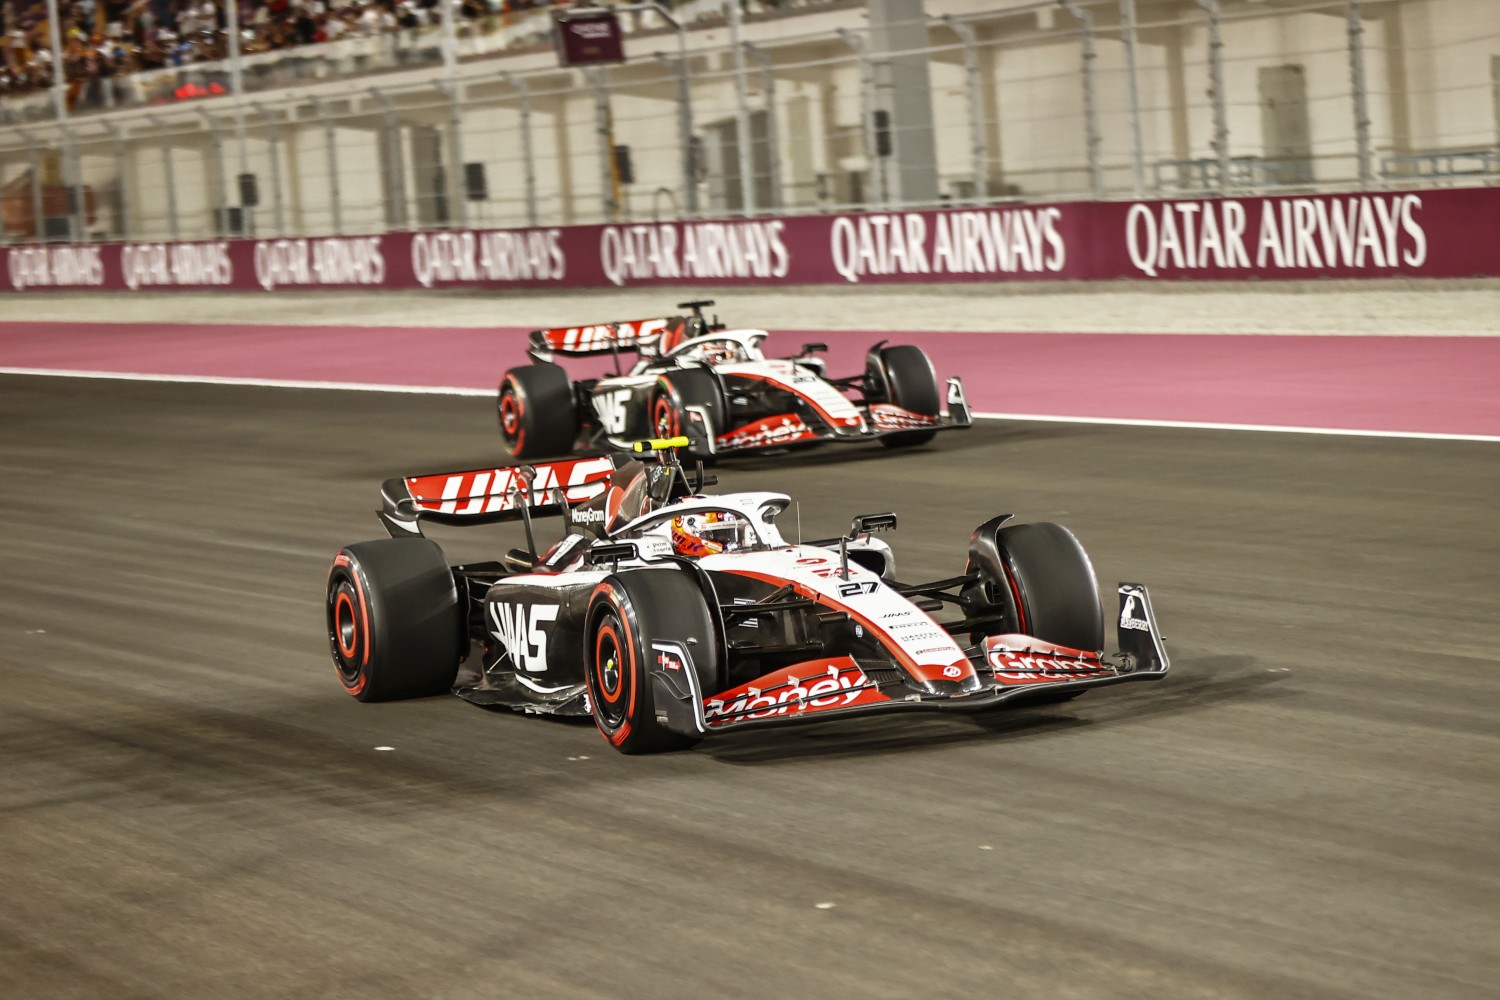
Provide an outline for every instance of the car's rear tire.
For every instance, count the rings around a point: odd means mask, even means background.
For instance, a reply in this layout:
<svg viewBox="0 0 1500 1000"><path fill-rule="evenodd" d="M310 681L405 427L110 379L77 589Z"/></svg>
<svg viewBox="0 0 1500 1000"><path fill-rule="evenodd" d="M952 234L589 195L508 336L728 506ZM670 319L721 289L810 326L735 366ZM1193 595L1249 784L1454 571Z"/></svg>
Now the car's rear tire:
<svg viewBox="0 0 1500 1000"><path fill-rule="evenodd" d="M708 422L701 432L711 439L716 439L721 432L724 410L722 394L718 381L710 372L702 369L689 368L662 373L652 391L649 410L650 432L654 437L672 437L688 433L690 422L687 408L692 407L705 413ZM691 457L710 460L713 454L705 447L687 449Z"/></svg>
<svg viewBox="0 0 1500 1000"><path fill-rule="evenodd" d="M327 616L330 646L338 676L346 692L362 701L371 702L426 696L451 689L464 651L463 623L455 579L440 547L425 538L390 538L350 545L339 552L328 575Z"/></svg>
<svg viewBox="0 0 1500 1000"><path fill-rule="evenodd" d="M585 667L590 706L597 727L608 743L624 754L647 754L685 749L699 742L698 738L671 731L657 720L649 668L653 640L669 639L683 644L692 658L700 693L711 694L721 689L721 656L704 594L687 573L663 568L610 576L599 584L591 598L586 618Z"/></svg>
<svg viewBox="0 0 1500 1000"><path fill-rule="evenodd" d="M875 388L875 402L888 402L918 415L936 417L941 415L942 395L932 362L920 348L910 345L899 345L881 348L868 354L866 364L866 386ZM916 446L927 443L935 437L936 431L912 431L880 437L882 444L891 448Z"/></svg>
<svg viewBox="0 0 1500 1000"><path fill-rule="evenodd" d="M1101 651L1104 640L1104 623L1095 574L1088 556L1076 538L1065 527L1048 521L1007 525L998 531L998 540L1016 607L1017 631L1051 643L1087 651Z"/></svg>
<svg viewBox="0 0 1500 1000"><path fill-rule="evenodd" d="M497 413L502 440L507 451L513 458L523 460L560 455L571 451L580 429L572 383L561 366L549 363L537 363L511 369L503 377L498 387Z"/></svg>

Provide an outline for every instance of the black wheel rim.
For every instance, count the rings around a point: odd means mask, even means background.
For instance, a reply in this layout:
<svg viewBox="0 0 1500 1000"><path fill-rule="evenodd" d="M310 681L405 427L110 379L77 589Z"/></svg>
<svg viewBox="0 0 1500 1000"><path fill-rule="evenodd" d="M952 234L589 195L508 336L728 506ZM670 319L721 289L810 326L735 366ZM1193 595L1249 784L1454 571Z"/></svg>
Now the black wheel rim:
<svg viewBox="0 0 1500 1000"><path fill-rule="evenodd" d="M363 633L360 611L360 597L351 580L342 576L329 593L327 611L330 646L338 673L345 687L354 690L360 686L362 672L361 663L367 638Z"/></svg>
<svg viewBox="0 0 1500 1000"><path fill-rule="evenodd" d="M626 659L629 655L619 618L611 613L601 619L595 629L594 656L591 675L596 713L602 728L610 732L617 730L626 722L632 698L630 688L632 680Z"/></svg>
<svg viewBox="0 0 1500 1000"><path fill-rule="evenodd" d="M512 444L517 440L520 423L520 415L518 403L513 393L504 390L501 395L498 406L499 412L499 419L502 435L507 442Z"/></svg>

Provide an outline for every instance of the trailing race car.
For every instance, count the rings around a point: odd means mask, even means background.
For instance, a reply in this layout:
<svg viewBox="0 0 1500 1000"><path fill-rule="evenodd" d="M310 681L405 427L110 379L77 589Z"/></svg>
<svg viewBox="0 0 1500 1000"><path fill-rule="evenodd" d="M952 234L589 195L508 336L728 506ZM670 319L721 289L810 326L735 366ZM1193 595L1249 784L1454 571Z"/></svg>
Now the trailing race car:
<svg viewBox="0 0 1500 1000"><path fill-rule="evenodd" d="M533 331L529 353L534 363L507 370L497 390L499 425L504 445L513 458L525 460L593 449L626 451L641 437L688 436L692 456L706 459L726 453L823 442L879 441L890 447L918 445L930 441L937 431L970 426L971 419L960 378L951 377L941 386L928 357L918 346L876 344L867 354L864 373L844 378L827 379L824 360L816 356L827 345L807 343L797 357L770 359L760 349L768 334L762 330L730 330L702 315L710 300L681 303L690 315ZM613 354L616 372L603 378L573 382L555 358ZM627 373L619 363L621 351L637 357Z"/></svg>
<svg viewBox="0 0 1500 1000"><path fill-rule="evenodd" d="M1103 655L1104 621L1091 562L1072 534L1052 522L1008 524L1009 514L988 519L971 535L962 573L922 585L899 582L890 547L872 534L896 527L894 513L858 516L846 537L803 543L786 542L775 522L792 500L774 491L708 495L701 463L691 479L671 452L687 440L639 442L645 461L610 456L388 480L380 518L391 538L351 545L338 553L328 578L327 619L332 656L345 691L366 702L453 691L471 702L529 712L592 716L606 740L625 754L673 750L730 730L870 713L927 710L983 711L1006 703L1065 700L1098 686L1162 677L1169 665L1145 586L1119 584L1118 653ZM469 524L520 519L529 544L494 562L450 566L441 549L421 534L422 523ZM566 526L561 538L539 553L532 520L561 515Z"/></svg>

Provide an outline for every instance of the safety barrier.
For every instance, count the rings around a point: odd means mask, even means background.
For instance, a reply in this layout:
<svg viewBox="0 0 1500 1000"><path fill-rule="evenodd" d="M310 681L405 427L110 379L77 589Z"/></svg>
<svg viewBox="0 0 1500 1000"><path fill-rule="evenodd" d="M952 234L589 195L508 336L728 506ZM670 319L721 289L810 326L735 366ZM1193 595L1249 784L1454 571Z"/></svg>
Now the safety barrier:
<svg viewBox="0 0 1500 1000"><path fill-rule="evenodd" d="M824 285L1055 280L1274 280L1281 279L1500 276L1500 242L1483 235L1500 231L1500 187L1273 197L1039 204L928 211L880 212L514 229L481 229L288 239L29 245L7 247L0 291L294 290L354 288L404 289L550 287Z"/></svg>

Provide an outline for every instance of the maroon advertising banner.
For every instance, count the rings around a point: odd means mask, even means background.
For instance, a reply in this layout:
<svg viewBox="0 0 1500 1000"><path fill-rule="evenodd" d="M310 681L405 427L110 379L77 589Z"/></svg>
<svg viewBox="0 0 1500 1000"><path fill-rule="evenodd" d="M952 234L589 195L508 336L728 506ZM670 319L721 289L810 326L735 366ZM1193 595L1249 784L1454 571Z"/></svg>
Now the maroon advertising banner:
<svg viewBox="0 0 1500 1000"><path fill-rule="evenodd" d="M1416 192L1124 202L1089 202L905 212L873 212L757 219L598 225L506 230L464 230L294 239L11 246L5 249L0 291L86 291L230 290L275 292L318 289L567 288L703 284L737 286L1134 279L1144 281L1415 277L1456 278L1500 274L1500 187Z"/></svg>

